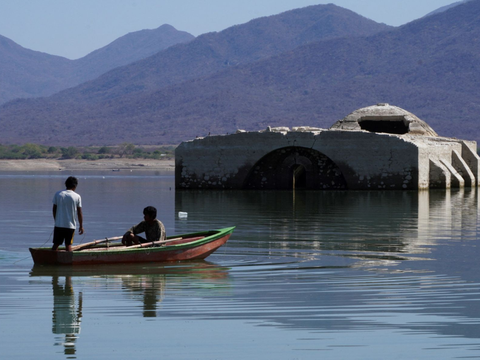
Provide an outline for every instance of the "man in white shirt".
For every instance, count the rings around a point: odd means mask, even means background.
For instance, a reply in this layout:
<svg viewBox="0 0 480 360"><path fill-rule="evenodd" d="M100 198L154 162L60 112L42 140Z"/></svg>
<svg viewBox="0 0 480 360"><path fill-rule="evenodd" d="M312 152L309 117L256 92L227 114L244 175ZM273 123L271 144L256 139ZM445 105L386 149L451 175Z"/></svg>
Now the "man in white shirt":
<svg viewBox="0 0 480 360"><path fill-rule="evenodd" d="M65 181L66 190L59 191L54 195L53 202L53 215L55 222L52 250L57 250L60 245L65 242L66 251L72 251L73 238L76 227L76 219L78 216L79 228L79 234L83 234L83 219L81 199L80 195L75 192L78 182L76 178L71 176Z"/></svg>

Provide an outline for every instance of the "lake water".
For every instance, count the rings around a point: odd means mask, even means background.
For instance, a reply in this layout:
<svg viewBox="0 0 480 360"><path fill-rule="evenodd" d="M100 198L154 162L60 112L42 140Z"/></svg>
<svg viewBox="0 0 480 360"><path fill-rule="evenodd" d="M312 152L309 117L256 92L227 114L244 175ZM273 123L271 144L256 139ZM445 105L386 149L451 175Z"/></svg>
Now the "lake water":
<svg viewBox="0 0 480 360"><path fill-rule="evenodd" d="M74 269L34 267L27 247L50 246L53 226L51 198L71 173L60 172L0 173L0 359L375 359L451 359L480 358L480 292L479 193L475 190L415 192L347 192L175 191L173 173L144 172L76 172L83 203L85 235L75 235L75 244L122 234L142 219L142 209L149 204L156 207L169 235L237 225L228 243L205 261L170 264L108 266ZM189 213L186 219L178 219L178 211Z"/></svg>

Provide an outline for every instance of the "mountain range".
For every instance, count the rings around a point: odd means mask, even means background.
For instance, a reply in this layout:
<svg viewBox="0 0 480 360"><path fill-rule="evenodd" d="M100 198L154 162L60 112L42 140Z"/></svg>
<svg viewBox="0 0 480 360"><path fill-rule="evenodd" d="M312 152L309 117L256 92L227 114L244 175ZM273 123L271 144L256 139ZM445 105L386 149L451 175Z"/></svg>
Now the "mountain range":
<svg viewBox="0 0 480 360"><path fill-rule="evenodd" d="M187 42L171 46L139 61L116 68L94 79L46 98L14 100L0 107L0 143L19 143L30 142L61 145L106 145L127 142L138 144L174 144L200 136L234 132L238 129L259 130L271 126L313 126L326 128L358 108L385 101L412 112L427 122L440 134L476 140L480 134L480 127L475 120L478 106L478 90L480 55L480 0L473 0L396 28L376 23L335 5L318 5L259 19L215 33L205 34Z"/></svg>
<svg viewBox="0 0 480 360"><path fill-rule="evenodd" d="M50 95L93 79L117 67L129 64L150 56L175 44L187 42L195 38L193 35L176 29L169 25L165 25L153 30L144 30L128 34L78 60L71 60L64 58L26 49L6 38L0 35L0 72L1 76L0 89L0 104L18 98L40 97Z"/></svg>

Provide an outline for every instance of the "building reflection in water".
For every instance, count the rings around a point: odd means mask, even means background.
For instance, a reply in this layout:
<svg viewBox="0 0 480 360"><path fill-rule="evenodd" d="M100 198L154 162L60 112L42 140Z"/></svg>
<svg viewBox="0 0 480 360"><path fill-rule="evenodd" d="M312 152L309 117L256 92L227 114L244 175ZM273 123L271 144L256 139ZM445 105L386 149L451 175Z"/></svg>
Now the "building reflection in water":
<svg viewBox="0 0 480 360"><path fill-rule="evenodd" d="M418 237L419 245L432 245L436 243L436 238L449 236L453 238L459 237L463 239L473 238L477 238L476 230L480 212L480 192L476 189L455 189L453 190L447 190L425 191L419 192L418 211Z"/></svg>
<svg viewBox="0 0 480 360"><path fill-rule="evenodd" d="M76 341L80 333L80 329L82 314L82 292L79 293L77 299L76 299L70 276L66 276L63 285L61 283L58 276L52 276L53 298L52 333L62 335L55 344L57 346L63 346L65 355L76 355Z"/></svg>
<svg viewBox="0 0 480 360"><path fill-rule="evenodd" d="M247 243L238 242L229 246L258 247L257 234L262 234L263 246L268 246L273 250L292 251L297 248L303 251L308 248L320 251L348 251L366 253L372 255L385 253L406 254L425 254L430 252L430 246L436 244L438 240L446 236L466 238L476 238L477 223L480 216L480 189L460 189L413 191L262 191L216 191L212 192L199 190L177 191L175 195L175 212L184 211L189 213L188 221L177 221L176 229L179 233L193 231L191 224L206 224L210 221L216 221L211 226L228 226L234 223L237 227L236 238L242 237Z"/></svg>

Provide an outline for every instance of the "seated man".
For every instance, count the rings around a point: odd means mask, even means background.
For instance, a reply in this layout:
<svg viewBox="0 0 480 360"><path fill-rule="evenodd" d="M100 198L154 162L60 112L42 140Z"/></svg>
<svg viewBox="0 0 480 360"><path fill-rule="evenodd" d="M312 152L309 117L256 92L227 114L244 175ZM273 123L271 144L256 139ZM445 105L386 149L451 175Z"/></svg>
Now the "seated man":
<svg viewBox="0 0 480 360"><path fill-rule="evenodd" d="M144 220L138 224L132 227L124 234L122 239L122 243L127 246L131 246L133 244L137 244L156 241L160 240L164 240L166 236L165 228L162 222L156 219L157 211L155 207L149 206L143 210ZM145 231L145 238L138 236L137 234L141 233Z"/></svg>

